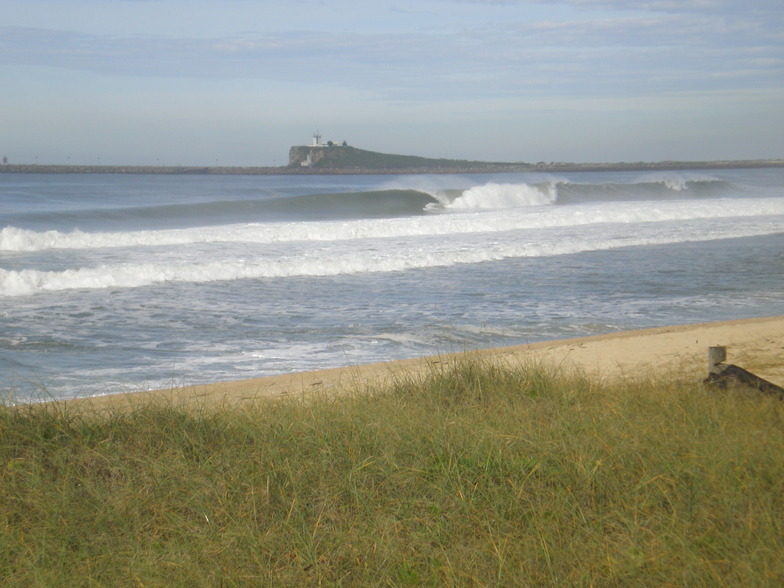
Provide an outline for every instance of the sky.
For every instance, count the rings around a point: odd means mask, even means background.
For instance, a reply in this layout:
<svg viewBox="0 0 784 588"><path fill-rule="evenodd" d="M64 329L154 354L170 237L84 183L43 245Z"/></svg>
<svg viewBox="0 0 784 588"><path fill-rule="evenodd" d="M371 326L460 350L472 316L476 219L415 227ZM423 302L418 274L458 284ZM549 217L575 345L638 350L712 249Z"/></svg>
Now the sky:
<svg viewBox="0 0 784 588"><path fill-rule="evenodd" d="M290 145L308 144L317 129L324 138L380 152L490 161L523 162L554 161L591 162L784 158L784 2L777 0L0 0L0 155L12 163L67 164L285 166Z"/></svg>

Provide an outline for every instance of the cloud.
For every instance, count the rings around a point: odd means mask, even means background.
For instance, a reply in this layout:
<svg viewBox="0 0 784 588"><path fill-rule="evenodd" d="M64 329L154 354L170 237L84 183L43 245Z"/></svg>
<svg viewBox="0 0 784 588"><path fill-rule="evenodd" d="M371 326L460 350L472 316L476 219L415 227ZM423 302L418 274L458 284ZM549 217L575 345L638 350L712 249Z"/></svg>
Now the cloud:
<svg viewBox="0 0 784 588"><path fill-rule="evenodd" d="M38 65L90 71L109 74L207 78L218 77L275 77L286 78L304 73L318 77L331 76L345 68L365 63L393 63L401 61L394 56L403 52L411 56L411 47L421 47L421 40L408 35L381 35L370 37L359 34L341 35L304 32L287 32L249 37L245 36L209 39L137 36L113 37L61 31L14 27L0 27L0 63L20 65Z"/></svg>
<svg viewBox="0 0 784 588"><path fill-rule="evenodd" d="M490 99L498 97L562 95L609 96L619 93L635 95L672 91L727 88L739 83L764 87L780 87L784 78L784 15L772 10L773 3L763 1L742 12L739 3L722 0L693 0L677 3L678 14L670 12L677 4L665 1L629 2L618 0L571 0L562 4L603 11L558 13L548 20L541 18L492 19L442 28L366 32L360 26L345 32L305 30L285 30L206 37L122 34L108 35L38 28L0 27L0 64L34 65L128 77L187 78L209 80L268 80L318 88L340 87L362 91L379 99L409 101ZM492 13L525 3L509 0L489 9ZM729 13L704 9L708 4L738 11ZM485 2L461 0L463 4L489 4ZM770 18L760 18L759 11L768 11ZM422 8L433 9L432 1Z"/></svg>

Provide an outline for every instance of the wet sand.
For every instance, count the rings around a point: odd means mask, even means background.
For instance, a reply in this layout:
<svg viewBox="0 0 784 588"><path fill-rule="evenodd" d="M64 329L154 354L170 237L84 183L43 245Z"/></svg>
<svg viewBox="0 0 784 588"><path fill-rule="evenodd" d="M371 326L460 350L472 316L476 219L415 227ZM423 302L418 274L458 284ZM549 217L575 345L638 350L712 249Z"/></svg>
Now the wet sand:
<svg viewBox="0 0 784 588"><path fill-rule="evenodd" d="M570 370L580 370L591 378L607 381L632 380L639 378L676 378L682 381L700 381L707 376L707 348L711 346L727 346L727 363L738 365L779 386L784 386L784 316L664 327L482 350L250 379L145 392L126 393L67 401L68 406L81 409L112 410L132 407L150 400L161 400L175 404L204 408L248 404L278 397L306 397L313 394L339 394L378 385L403 377L418 377L442 366L466 357L483 358L509 366L539 364Z"/></svg>

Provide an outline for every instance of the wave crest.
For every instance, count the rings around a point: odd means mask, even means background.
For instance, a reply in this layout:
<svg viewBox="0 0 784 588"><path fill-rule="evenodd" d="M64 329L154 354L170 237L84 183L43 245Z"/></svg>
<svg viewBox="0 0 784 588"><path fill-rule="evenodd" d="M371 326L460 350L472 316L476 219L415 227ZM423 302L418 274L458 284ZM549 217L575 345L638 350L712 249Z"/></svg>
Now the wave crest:
<svg viewBox="0 0 784 588"><path fill-rule="evenodd" d="M514 208L551 205L556 201L557 193L553 184L510 184L488 183L481 186L476 186L468 189L446 207L449 209L458 210L491 209Z"/></svg>

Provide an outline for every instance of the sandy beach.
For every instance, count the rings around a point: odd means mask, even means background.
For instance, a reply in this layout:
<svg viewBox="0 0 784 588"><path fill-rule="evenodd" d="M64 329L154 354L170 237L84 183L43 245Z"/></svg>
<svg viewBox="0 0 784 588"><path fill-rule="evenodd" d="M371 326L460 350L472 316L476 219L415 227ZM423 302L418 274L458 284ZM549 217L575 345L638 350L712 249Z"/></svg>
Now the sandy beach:
<svg viewBox="0 0 784 588"><path fill-rule="evenodd" d="M233 405L256 402L275 397L306 397L311 394L338 394L368 385L379 385L400 377L422 375L433 369L469 356L497 361L510 366L535 363L571 370L580 369L589 377L602 380L634 379L651 375L697 381L707 376L707 347L724 345L727 349L727 363L738 365L777 385L784 386L784 315L724 322L683 325L614 333L595 336L449 354L243 380L144 392L126 393L67 401L71 407L114 410L154 399L201 407Z"/></svg>

